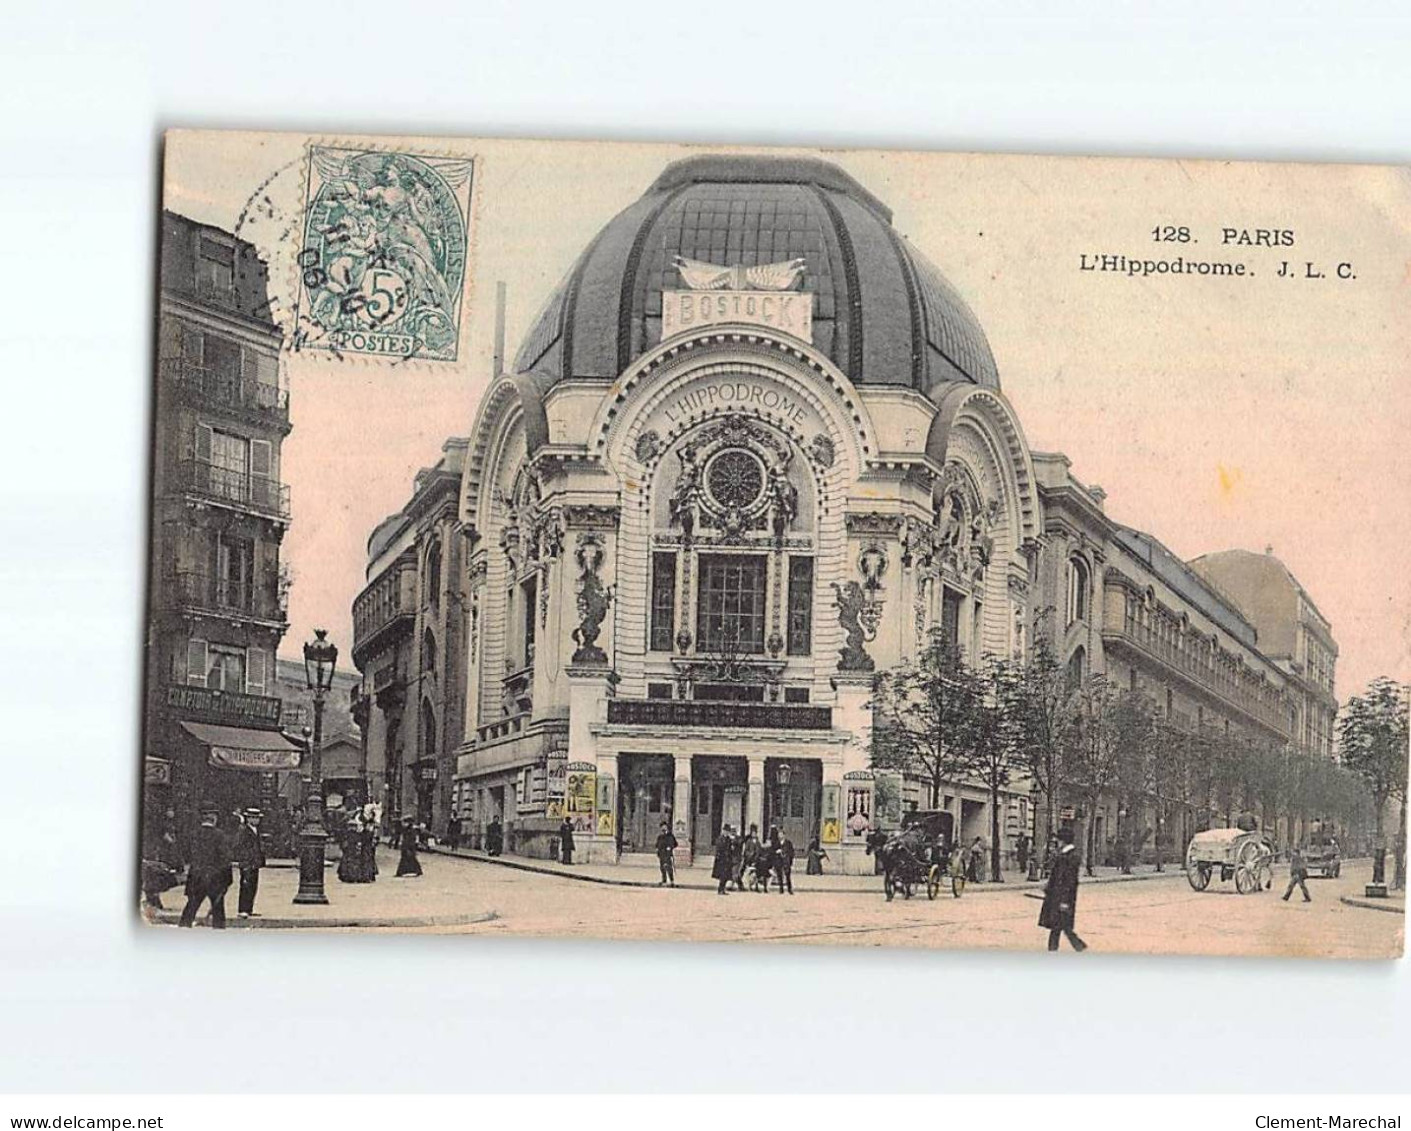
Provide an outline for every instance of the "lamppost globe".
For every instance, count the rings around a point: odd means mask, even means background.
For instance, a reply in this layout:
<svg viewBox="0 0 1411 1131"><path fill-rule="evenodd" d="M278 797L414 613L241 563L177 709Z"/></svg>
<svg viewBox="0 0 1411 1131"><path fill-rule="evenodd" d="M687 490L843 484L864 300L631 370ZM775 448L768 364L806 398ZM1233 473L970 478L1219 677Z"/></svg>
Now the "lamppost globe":
<svg viewBox="0 0 1411 1131"><path fill-rule="evenodd" d="M300 833L300 883L293 902L297 904L326 904L328 900L324 888L325 846L327 835L324 823L321 764L322 722L325 696L331 688L338 654L336 646L327 639L326 629L315 629L315 640L304 643L303 650L307 686L313 694L313 733L309 748L309 781L304 810L304 823Z"/></svg>

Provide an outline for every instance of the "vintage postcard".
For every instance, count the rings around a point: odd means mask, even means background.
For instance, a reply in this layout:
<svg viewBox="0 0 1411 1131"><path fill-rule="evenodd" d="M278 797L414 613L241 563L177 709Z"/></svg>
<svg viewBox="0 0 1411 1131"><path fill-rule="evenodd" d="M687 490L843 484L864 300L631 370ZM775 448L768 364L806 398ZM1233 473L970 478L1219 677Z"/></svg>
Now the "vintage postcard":
<svg viewBox="0 0 1411 1131"><path fill-rule="evenodd" d="M142 916L157 927L328 928L660 940L1386 959L1403 954L1411 604L1403 558L1411 523L1411 173L1397 168L179 131L164 144L140 855Z"/></svg>

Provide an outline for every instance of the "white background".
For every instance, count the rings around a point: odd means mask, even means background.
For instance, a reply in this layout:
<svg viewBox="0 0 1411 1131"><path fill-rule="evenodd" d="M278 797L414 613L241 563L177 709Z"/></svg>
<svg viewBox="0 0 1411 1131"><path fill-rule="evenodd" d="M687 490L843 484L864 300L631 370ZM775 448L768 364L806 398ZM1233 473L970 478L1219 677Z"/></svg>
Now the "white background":
<svg viewBox="0 0 1411 1131"><path fill-rule="evenodd" d="M171 125L916 147L947 149L1397 162L1411 157L1410 23L1389 5L1271 3L1146 5L1147 16L1009 2L992 18L937 3L564 4L254 3L149 6L69 1L8 11L0 48L0 354L5 392L0 415L0 640L0 1089L29 1091L618 1089L1377 1090L1404 1087L1411 1044L1411 976L1406 965L682 946L137 930L131 890L159 129Z"/></svg>

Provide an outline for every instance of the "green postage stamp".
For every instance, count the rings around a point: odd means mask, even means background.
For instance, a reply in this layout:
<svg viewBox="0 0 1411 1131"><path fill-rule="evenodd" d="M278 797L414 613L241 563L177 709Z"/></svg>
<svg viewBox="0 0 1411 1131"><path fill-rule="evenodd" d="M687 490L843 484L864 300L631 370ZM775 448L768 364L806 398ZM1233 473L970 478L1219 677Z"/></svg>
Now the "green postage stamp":
<svg viewBox="0 0 1411 1131"><path fill-rule="evenodd" d="M309 145L294 349L451 361L457 358L467 258L473 161L405 152Z"/></svg>

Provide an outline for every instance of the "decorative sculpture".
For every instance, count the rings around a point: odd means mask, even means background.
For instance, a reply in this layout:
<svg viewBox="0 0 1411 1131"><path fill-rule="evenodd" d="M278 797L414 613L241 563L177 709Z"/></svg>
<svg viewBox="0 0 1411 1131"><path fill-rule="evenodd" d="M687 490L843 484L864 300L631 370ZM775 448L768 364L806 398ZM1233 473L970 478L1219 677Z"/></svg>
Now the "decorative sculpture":
<svg viewBox="0 0 1411 1131"><path fill-rule="evenodd" d="M575 556L580 572L577 606L580 622L571 635L578 647L571 657L572 664L591 665L607 665L607 655L596 643L601 631L601 627L613 598L612 588L603 586L599 573L605 554L601 537L595 533L579 535Z"/></svg>
<svg viewBox="0 0 1411 1131"><path fill-rule="evenodd" d="M835 606L838 610L840 624L845 634L844 644L840 651L839 670L846 672L854 671L869 672L875 670L875 662L865 651L865 644L875 639L878 620L868 612L870 602L860 583L853 579L840 585L834 581Z"/></svg>

